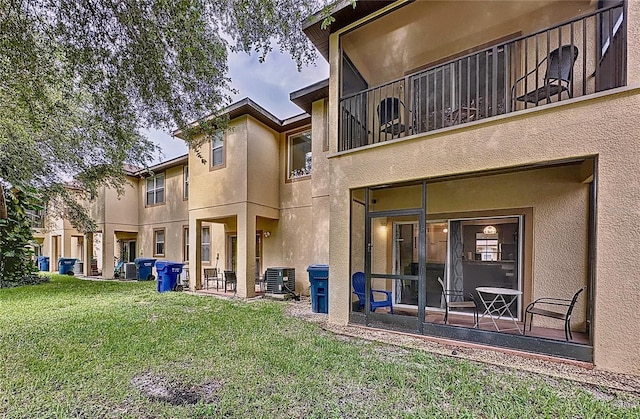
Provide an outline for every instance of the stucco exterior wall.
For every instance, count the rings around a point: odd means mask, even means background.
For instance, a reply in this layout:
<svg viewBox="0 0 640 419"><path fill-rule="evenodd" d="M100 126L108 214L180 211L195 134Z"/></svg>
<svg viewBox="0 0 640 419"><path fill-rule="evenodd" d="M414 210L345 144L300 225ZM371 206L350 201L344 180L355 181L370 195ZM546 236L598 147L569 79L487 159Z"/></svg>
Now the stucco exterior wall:
<svg viewBox="0 0 640 419"><path fill-rule="evenodd" d="M190 185L189 210L195 210L233 204L247 201L247 167L248 159L247 152L248 130L247 125L248 115L230 121L228 129L223 138L225 160L224 167L210 170L210 145L205 143L200 150L206 163L202 163L200 159L192 149L189 153Z"/></svg>
<svg viewBox="0 0 640 419"><path fill-rule="evenodd" d="M182 222L186 224L188 217L188 201L183 199L183 164L165 169L164 172L165 177L164 196L164 203L153 205L146 205L146 178L140 179L139 184L139 200L140 204L138 207L140 228L144 227L168 222L171 223ZM161 173L157 171L156 175Z"/></svg>
<svg viewBox="0 0 640 419"><path fill-rule="evenodd" d="M308 177L303 177L291 180L287 180L288 153L287 140L287 136L293 133L297 133L312 128L307 126L307 127L293 130L286 132L281 135L280 148L280 180L281 184L280 191L280 204L281 208L288 208L309 207L311 204L311 192L312 184L311 179L315 170L312 159L312 176ZM312 154L314 140L312 132Z"/></svg>
<svg viewBox="0 0 640 419"><path fill-rule="evenodd" d="M99 195L99 200L101 200L104 208L103 217L104 222L122 225L129 225L133 229L130 231L136 231L139 224L139 210L140 204L145 202L139 200L141 196L139 190L142 185L143 189L146 185L137 178L127 177L127 182L124 186L124 192L120 197L115 189L105 188L104 193Z"/></svg>
<svg viewBox="0 0 640 419"><path fill-rule="evenodd" d="M247 146L246 150L247 158L247 201L277 209L279 202L279 143L279 134L266 127L249 116L246 121L247 125Z"/></svg>
<svg viewBox="0 0 640 419"><path fill-rule="evenodd" d="M277 225L269 221L279 219L279 172L280 168L279 155L280 136L250 116L246 115L230 121L230 126L224 136L225 167L209 170L209 156L204 166L192 150L189 157L191 182L189 204L189 223L191 231L204 222L213 222L218 228L212 230L212 244L217 248L211 250L213 254L220 253L219 269L230 269L228 242L229 234L237 237L237 260L236 273L238 280L238 295L243 296L253 296L252 284L256 270L255 250L256 230L266 230L273 234L277 231ZM264 261L277 260L282 248L273 245L273 240L263 239L263 267L267 266ZM207 264L198 265L195 261L197 257L194 245L199 238L190 233L191 248L190 265L191 273L200 270ZM203 154L210 153L210 147L206 144L203 148Z"/></svg>
<svg viewBox="0 0 640 419"><path fill-rule="evenodd" d="M138 257L153 258L160 260L167 260L177 262L183 261L183 252L182 248L183 244L182 233L183 225L187 225L187 220L178 220L178 221L150 224L144 226L138 234ZM154 254L154 231L164 229L165 233L165 251L163 256Z"/></svg>
<svg viewBox="0 0 640 419"><path fill-rule="evenodd" d="M330 160L332 176L330 261L332 270L338 277L330 289L330 321L347 323L350 296L349 271L349 189L364 186L516 166L593 155L598 156L597 261L595 295L594 358L597 368L640 374L640 352L627 350L631 347L640 347L639 313L634 302L640 294L640 285L627 274L640 268L634 249L640 241L640 220L634 201L640 192L638 183L634 181L640 171L635 163L640 156L635 137L635 113L640 101L637 88L606 95L575 100L562 104L442 132L332 156ZM540 278L541 287L553 280L542 274L543 270L561 269L567 272L564 260L567 254L555 255L535 253L534 278ZM548 218L563 208L570 212L579 211L576 220L584 218L584 211L565 202L563 197L550 197L547 209L534 207L537 222L559 222ZM559 226L565 234L556 233L545 238L536 236L535 241L565 241L570 236L568 226ZM551 192L559 185L550 184ZM336 138L336 130L332 130L332 139ZM386 170L379 170L381 164L385 164Z"/></svg>
<svg viewBox="0 0 640 419"><path fill-rule="evenodd" d="M309 263L316 264L329 264L329 232L330 216L329 212L330 180L329 163L327 158L328 154L328 134L327 130L328 118L328 102L323 100L312 103L312 167L311 190L312 222L311 228L313 240L313 245L309 259Z"/></svg>
<svg viewBox="0 0 640 419"><path fill-rule="evenodd" d="M282 266L295 268L296 274L296 291L308 295L310 286L306 269L312 263L311 258L312 250L315 245L311 232L312 230L312 209L310 205L305 207L291 208L283 208L281 212L279 237L282 242L282 258L281 263L277 266Z"/></svg>

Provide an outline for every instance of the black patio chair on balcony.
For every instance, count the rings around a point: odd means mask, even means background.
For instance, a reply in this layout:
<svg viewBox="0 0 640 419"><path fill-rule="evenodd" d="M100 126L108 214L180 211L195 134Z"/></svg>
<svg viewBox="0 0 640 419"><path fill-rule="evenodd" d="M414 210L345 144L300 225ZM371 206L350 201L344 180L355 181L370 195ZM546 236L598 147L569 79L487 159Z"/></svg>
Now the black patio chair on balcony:
<svg viewBox="0 0 640 419"><path fill-rule="evenodd" d="M404 105L397 97L387 97L381 101L377 108L377 111L380 124L380 133L390 134L393 137L398 136L406 130L406 126L402 120L402 113L404 113Z"/></svg>
<svg viewBox="0 0 640 419"><path fill-rule="evenodd" d="M533 316L536 315L558 319L564 321L564 327L566 342L572 339L570 323L572 312L579 296L587 287L583 287L576 292L572 299L546 298L539 298L528 305L525 310L523 334L526 334L527 318L529 315L529 331L531 331Z"/></svg>
<svg viewBox="0 0 640 419"><path fill-rule="evenodd" d="M526 102L536 105L541 101L546 99L549 104L552 98L559 95L566 91L570 99L573 93L572 89L573 67L578 56L579 51L577 47L572 45L565 45L550 52L548 56L541 60L536 67L515 82L512 88L512 98L515 97L515 92L519 83L523 82L532 74L538 72L543 64L547 63L547 67L542 86L521 96L515 98L515 101Z"/></svg>

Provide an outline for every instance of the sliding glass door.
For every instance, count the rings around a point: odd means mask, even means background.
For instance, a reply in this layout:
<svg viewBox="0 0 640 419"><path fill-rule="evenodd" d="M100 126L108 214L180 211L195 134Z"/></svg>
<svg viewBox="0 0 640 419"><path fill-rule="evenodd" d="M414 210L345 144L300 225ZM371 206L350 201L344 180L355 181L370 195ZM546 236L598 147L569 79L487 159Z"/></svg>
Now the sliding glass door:
<svg viewBox="0 0 640 419"><path fill-rule="evenodd" d="M485 287L504 288L523 291L521 267L522 240L522 216L455 219L449 221L450 241L449 245L448 288L460 292L464 295L472 294L480 302L476 287ZM511 310L520 319L523 299L519 297L512 302Z"/></svg>

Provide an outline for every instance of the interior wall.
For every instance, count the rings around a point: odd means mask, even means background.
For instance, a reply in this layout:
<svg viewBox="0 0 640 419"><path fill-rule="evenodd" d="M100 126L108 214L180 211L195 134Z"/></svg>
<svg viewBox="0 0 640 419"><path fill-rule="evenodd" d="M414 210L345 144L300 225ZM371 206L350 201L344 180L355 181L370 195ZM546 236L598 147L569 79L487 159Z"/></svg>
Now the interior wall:
<svg viewBox="0 0 640 419"><path fill-rule="evenodd" d="M597 2L583 1L425 1L412 2L342 36L341 41L344 50L371 87L400 77L414 69L512 34L528 34L589 12L595 9Z"/></svg>

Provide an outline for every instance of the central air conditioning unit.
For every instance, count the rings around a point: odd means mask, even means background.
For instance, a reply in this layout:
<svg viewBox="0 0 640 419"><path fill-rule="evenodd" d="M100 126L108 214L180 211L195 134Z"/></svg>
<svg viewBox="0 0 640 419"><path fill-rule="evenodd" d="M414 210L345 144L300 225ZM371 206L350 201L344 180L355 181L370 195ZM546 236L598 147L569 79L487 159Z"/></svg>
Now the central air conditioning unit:
<svg viewBox="0 0 640 419"><path fill-rule="evenodd" d="M266 275L267 293L276 294L295 294L295 268L274 267L276 268L268 268L266 271Z"/></svg>
<svg viewBox="0 0 640 419"><path fill-rule="evenodd" d="M125 263L124 266L124 278L127 279L136 279L137 277L137 273L136 264L134 263Z"/></svg>

